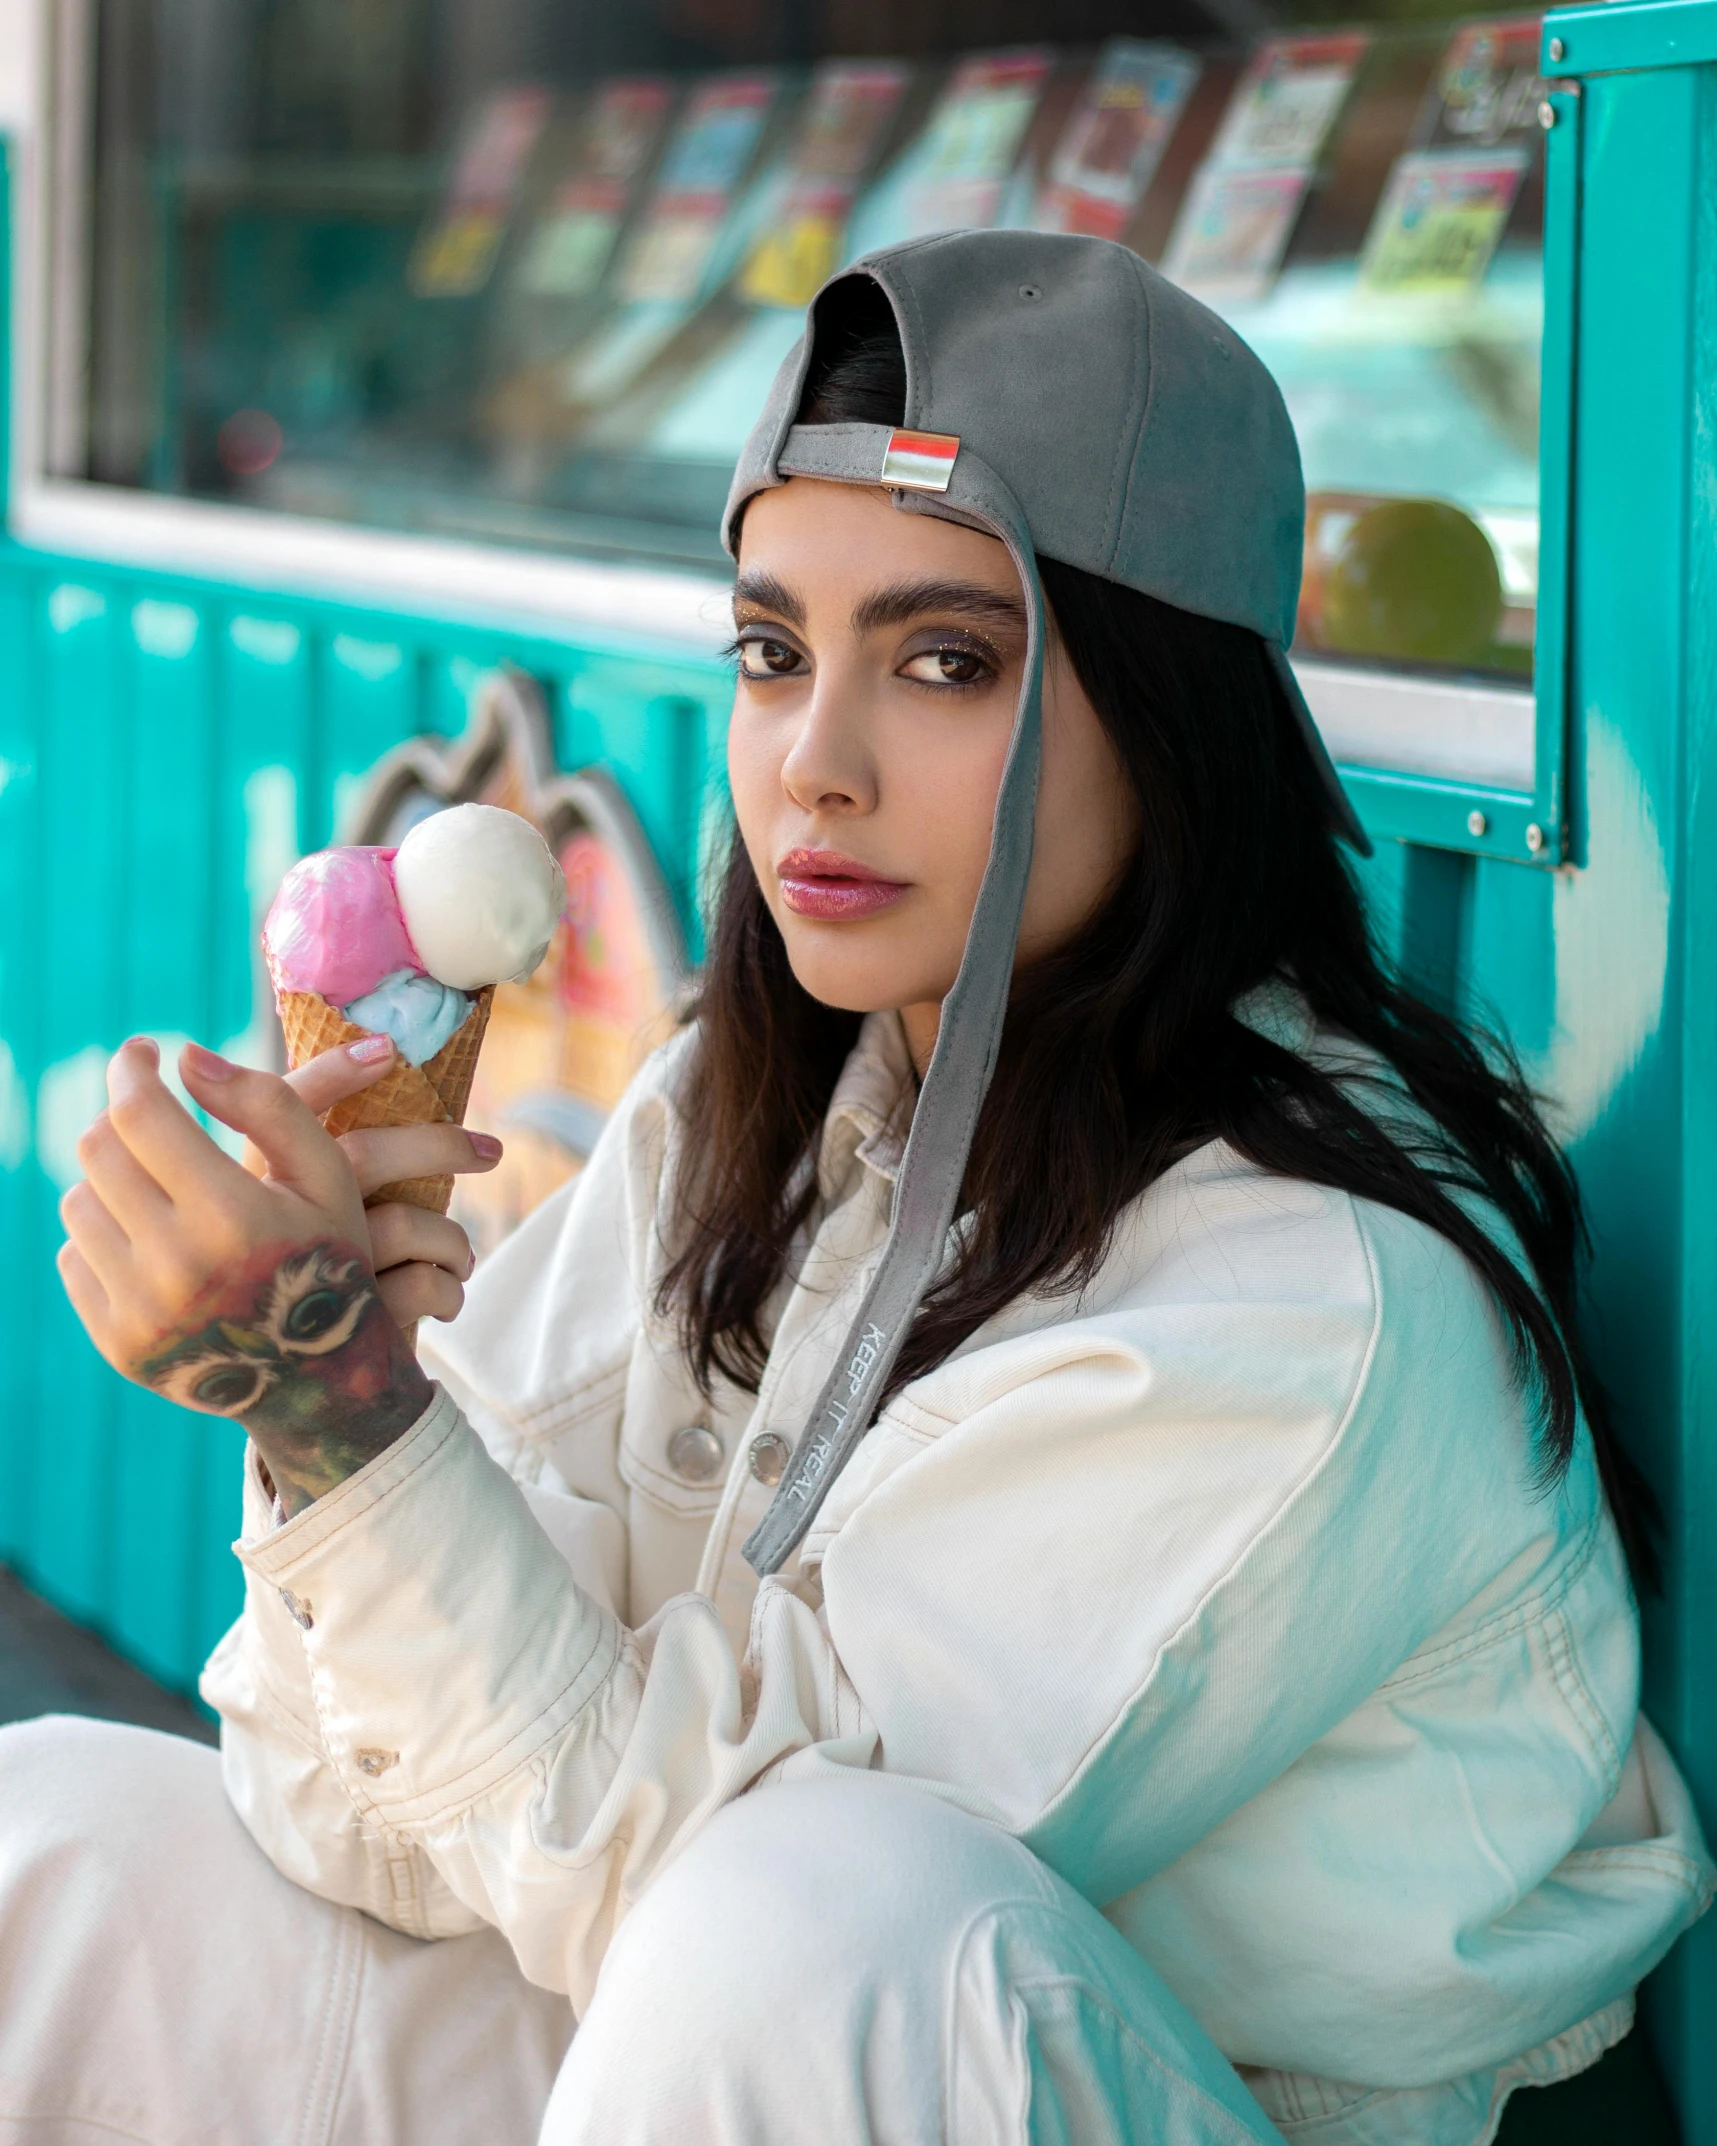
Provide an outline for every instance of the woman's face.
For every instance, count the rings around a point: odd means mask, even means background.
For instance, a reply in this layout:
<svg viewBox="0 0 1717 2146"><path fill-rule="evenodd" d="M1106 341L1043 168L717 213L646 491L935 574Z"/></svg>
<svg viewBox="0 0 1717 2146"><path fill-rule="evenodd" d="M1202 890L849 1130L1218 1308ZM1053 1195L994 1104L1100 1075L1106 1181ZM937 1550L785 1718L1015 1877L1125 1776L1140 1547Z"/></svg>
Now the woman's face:
<svg viewBox="0 0 1717 2146"><path fill-rule="evenodd" d="M1018 574L999 540L929 516L901 512L883 490L797 478L754 498L745 512L735 604L740 670L728 745L729 775L741 836L800 983L820 1001L850 1011L899 1009L921 1070L934 1042L939 1009L958 969L984 867L1026 651L1026 619ZM1018 959L1029 962L1065 942L1089 917L1113 885L1133 840L1135 805L1119 758L1053 637L1044 674L1042 769Z"/></svg>

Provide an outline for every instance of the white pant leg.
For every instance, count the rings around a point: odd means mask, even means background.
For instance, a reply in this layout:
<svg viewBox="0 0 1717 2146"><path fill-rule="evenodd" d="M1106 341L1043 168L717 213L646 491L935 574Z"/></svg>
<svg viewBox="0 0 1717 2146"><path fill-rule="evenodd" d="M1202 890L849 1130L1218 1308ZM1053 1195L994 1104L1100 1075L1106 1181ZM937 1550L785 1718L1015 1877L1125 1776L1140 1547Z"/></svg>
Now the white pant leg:
<svg viewBox="0 0 1717 2146"><path fill-rule="evenodd" d="M540 2146L920 2146L1240 2146L1280 2140L1230 2066L1165 1986L1097 1912L1013 1840L920 1791L860 1775L762 1788L723 1810L655 1881L621 1926L548 2108Z"/></svg>
<svg viewBox="0 0 1717 2146"><path fill-rule="evenodd" d="M226 1803L215 1753L179 1738L92 1722L55 1718L0 1731L0 2146L507 2146L533 2138L573 2025L567 2003L526 1983L502 1939L492 1932L423 1944L306 1893L276 1873Z"/></svg>

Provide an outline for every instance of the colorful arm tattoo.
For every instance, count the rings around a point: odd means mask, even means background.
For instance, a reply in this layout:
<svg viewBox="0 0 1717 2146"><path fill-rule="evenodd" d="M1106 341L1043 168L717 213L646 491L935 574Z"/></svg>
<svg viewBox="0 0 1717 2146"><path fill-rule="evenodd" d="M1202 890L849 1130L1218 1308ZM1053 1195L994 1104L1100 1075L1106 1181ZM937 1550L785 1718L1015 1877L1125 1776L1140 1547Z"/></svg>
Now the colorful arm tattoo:
<svg viewBox="0 0 1717 2146"><path fill-rule="evenodd" d="M302 1510L391 1445L421 1416L433 1397L429 1383L383 1304L365 1257L348 1244L329 1242L260 1252L244 1269L223 1278L196 1309L195 1323L166 1341L138 1366L139 1380L185 1407L240 1420L254 1441L289 1516Z"/></svg>

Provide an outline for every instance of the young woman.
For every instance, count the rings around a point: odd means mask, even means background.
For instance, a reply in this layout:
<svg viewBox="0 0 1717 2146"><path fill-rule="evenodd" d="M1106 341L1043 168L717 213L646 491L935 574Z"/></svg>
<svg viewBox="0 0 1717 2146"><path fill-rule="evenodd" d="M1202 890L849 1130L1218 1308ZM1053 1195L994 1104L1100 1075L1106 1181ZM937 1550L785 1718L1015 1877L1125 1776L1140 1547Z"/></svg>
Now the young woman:
<svg viewBox="0 0 1717 2146"><path fill-rule="evenodd" d="M209 1666L229 1811L205 1754L139 1733L49 1724L0 1738L0 2137L429 2142L1175 2141L1480 2146L1514 2090L1578 2075L1629 2033L1635 1985L1709 1899L1712 1875L1682 1781L1637 1707L1637 1634L1623 1543L1644 1555L1634 1484L1607 1431L1573 1331L1576 1194L1517 1073L1379 968L1337 840L1354 829L1287 669L1303 509L1292 433L1270 379L1224 326L1114 245L1013 233L954 235L877 255L825 293L740 466L727 524L739 565L730 778L737 826L697 1017L640 1075L583 1175L492 1258L424 1375L399 1326L457 1310L469 1255L452 1225L361 1200L366 1186L486 1160L452 1127L326 1137L312 1113L379 1072L332 1055L285 1082L187 1051L187 1087L267 1161L248 1177L173 1102L145 1043L122 1049L66 1215L65 1283L99 1347L126 1374L206 1407L238 1333L270 1379L247 1412L246 1611Z"/></svg>

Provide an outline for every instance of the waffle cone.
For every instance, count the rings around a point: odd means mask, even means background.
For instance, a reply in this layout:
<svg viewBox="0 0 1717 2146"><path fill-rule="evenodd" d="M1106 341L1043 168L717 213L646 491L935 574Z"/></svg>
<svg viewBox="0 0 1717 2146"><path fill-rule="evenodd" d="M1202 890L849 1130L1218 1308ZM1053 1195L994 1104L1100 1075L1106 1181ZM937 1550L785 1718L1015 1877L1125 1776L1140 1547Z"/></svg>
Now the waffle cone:
<svg viewBox="0 0 1717 2146"><path fill-rule="evenodd" d="M462 1123L493 999L492 985L475 994L471 1013L441 1050L419 1067L399 1059L384 1078L369 1089L339 1102L322 1115L322 1123L336 1136L361 1128L384 1128L426 1123ZM294 1069L322 1052L360 1040L369 1032L348 1021L339 1009L314 993L283 992L276 998L290 1065ZM454 1185L451 1175L409 1179L382 1187L369 1194L366 1205L400 1202L445 1215Z"/></svg>

